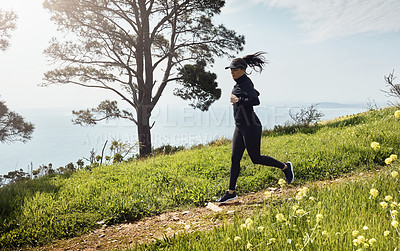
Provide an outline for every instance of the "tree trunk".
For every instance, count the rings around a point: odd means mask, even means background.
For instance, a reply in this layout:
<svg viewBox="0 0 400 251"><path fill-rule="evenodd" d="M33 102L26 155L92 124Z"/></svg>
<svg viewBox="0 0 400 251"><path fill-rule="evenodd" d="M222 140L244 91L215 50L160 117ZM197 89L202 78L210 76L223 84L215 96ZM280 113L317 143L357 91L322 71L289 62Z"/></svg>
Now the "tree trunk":
<svg viewBox="0 0 400 251"><path fill-rule="evenodd" d="M149 27L150 27L149 20L149 13L146 7L146 1L141 0L137 2L137 7L136 11L138 26L136 51L137 71L136 76L138 88L138 100L139 104L136 108L137 116L137 122L139 146L139 156L144 157L150 154L152 150L150 126L149 122L152 110L154 106L151 105L152 90L153 84L153 80L151 45Z"/></svg>
<svg viewBox="0 0 400 251"><path fill-rule="evenodd" d="M152 149L151 138L151 129L149 121L150 121L151 112L151 108L148 106L141 106L138 110L138 122L137 126L139 143L139 156L142 157L149 156L147 155L151 154Z"/></svg>

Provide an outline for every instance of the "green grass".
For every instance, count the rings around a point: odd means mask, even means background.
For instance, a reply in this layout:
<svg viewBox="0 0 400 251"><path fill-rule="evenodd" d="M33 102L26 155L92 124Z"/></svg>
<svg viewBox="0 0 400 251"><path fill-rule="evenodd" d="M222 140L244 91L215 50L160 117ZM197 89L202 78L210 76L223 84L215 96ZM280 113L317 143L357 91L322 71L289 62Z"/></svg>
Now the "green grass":
<svg viewBox="0 0 400 251"><path fill-rule="evenodd" d="M100 226L97 222L102 221L108 224L132 220L178 208L202 205L220 195L227 189L229 178L231 143L224 141L216 142L212 145L178 152L172 155L159 156L139 161L95 168L90 171L81 170L70 175L60 175L45 177L14 185L9 185L0 189L0 247L11 248L43 245L55 239L68 238L82 234ZM346 173L360 170L373 169L377 166L384 165L384 160L391 154L398 154L400 149L400 121L394 117L395 108L389 108L340 119L323 125L286 132L271 132L262 139L262 154L270 155L282 161L291 160L296 169L296 184L301 184L308 181L334 178ZM242 168L237 187L238 193L247 193L276 185L278 179L283 177L283 173L276 169L252 164L246 153L241 164ZM376 151L369 146L372 141L380 142L381 148Z"/></svg>
<svg viewBox="0 0 400 251"><path fill-rule="evenodd" d="M394 178L390 175L392 170L399 170L399 165L395 164L367 179L362 178L351 182L346 182L323 188L316 186L311 186L305 196L297 197L298 193L284 198L273 195L265 200L263 207L250 218L244 219L238 217L233 224L228 224L206 232L187 233L157 241L152 244L137 246L134 250L289 250L394 250L400 246L400 234L399 229L392 226L393 221L400 221L397 214L400 210L399 177ZM371 188L377 189L380 194L374 198L370 193ZM277 215L281 214L283 220L278 220ZM387 204L386 208L381 206L382 201ZM392 196L390 200L385 196Z"/></svg>

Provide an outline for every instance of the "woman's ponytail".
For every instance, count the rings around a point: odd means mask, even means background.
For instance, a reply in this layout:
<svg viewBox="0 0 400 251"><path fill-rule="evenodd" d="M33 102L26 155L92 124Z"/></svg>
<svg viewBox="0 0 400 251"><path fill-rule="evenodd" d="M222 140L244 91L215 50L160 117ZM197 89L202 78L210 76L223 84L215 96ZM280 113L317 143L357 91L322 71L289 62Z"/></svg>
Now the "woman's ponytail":
<svg viewBox="0 0 400 251"><path fill-rule="evenodd" d="M250 55L248 55L244 57L243 58L247 64L249 66L257 72L262 72L263 69L265 64L267 63L267 61L263 55L267 53L261 51Z"/></svg>

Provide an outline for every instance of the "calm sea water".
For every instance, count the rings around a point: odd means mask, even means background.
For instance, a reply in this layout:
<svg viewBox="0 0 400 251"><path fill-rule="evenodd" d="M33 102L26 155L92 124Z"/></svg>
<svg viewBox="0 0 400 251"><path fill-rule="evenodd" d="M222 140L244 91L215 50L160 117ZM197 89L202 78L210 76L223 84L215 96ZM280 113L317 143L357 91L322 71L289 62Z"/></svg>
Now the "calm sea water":
<svg viewBox="0 0 400 251"><path fill-rule="evenodd" d="M76 163L77 159L89 158L92 148L100 155L104 142L108 140L108 148L111 141L115 139L132 143L137 142L137 136L136 127L132 122L120 120L101 123L95 126L84 127L71 124L72 115L71 111L53 110L31 110L27 111L18 111L25 119L35 125L35 129L32 140L25 143L16 142L11 144L0 144L0 174L4 174L17 169L22 169L27 172L32 164L34 170L40 166L52 163L54 169L72 162ZM193 145L206 143L224 137L230 139L233 133L234 125L232 107L213 107L207 112L198 111L188 107L163 106L154 110L151 120L155 122L152 132L152 139L153 147L158 147L163 145L184 146L188 147ZM265 128L272 128L276 125L281 125L290 120L289 109L297 109L292 107L261 107L256 107L256 112ZM323 120L331 119L365 111L364 107L360 106L348 107L342 108L317 108L325 114Z"/></svg>

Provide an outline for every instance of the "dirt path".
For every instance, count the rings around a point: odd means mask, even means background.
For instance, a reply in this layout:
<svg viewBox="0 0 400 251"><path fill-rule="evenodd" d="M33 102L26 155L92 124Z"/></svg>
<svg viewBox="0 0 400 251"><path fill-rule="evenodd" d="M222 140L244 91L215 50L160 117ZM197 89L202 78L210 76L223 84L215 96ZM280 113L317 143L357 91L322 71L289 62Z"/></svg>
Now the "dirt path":
<svg viewBox="0 0 400 251"><path fill-rule="evenodd" d="M33 250L104 250L121 249L138 244L148 243L157 239L161 239L166 236L168 237L178 233L210 230L217 226L221 226L224 224L229 224L234 222L235 215L239 215L241 219L253 214L254 210L265 205L264 192L267 190L273 191L274 195L280 196L295 192L298 187L287 187L282 189L276 188L271 188L255 193L244 195L233 201L220 205L216 205L216 203L210 203L206 206L202 207L190 208L184 211L167 212L156 216L144 218L138 221L108 226L104 224L101 228L81 236L66 240L59 240L45 247L40 247ZM377 172L369 172L329 181L321 181L310 183L309 186L324 186L333 185L342 182L357 179L369 177Z"/></svg>

